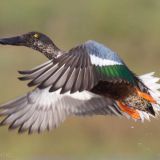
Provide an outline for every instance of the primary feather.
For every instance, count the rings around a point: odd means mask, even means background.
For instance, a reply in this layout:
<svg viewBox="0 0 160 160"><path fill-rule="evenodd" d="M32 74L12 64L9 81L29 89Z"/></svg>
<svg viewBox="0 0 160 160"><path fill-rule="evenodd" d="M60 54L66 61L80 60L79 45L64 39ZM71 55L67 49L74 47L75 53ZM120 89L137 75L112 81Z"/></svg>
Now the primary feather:
<svg viewBox="0 0 160 160"><path fill-rule="evenodd" d="M1 116L5 116L4 120L1 123L1 125L9 125L11 129L19 128L19 132L23 132L28 130L29 133L35 132L39 132L43 131L47 129L50 130L55 127L59 126L60 123L64 121L67 116L76 115L80 116L93 115L103 115L107 114L114 115L121 115L121 112L115 102L111 99L102 97L87 91L79 92L73 94L67 93L61 95L59 90L55 92L50 93L48 88L42 90L37 88L31 92L17 99L6 104L0 106L1 111L0 112Z"/></svg>
<svg viewBox="0 0 160 160"><path fill-rule="evenodd" d="M134 79L135 77L134 75L119 57L116 53L107 48L103 45L94 41L87 41L87 42L72 49L68 52L62 55L55 59L50 63L50 61L41 66L37 69L33 69L29 72L32 74L28 74L20 79L25 80L31 79L31 82L27 85L32 86L37 86L42 89L51 86L50 89L51 92L55 91L61 88L61 93L65 93L65 92L69 91L73 93L77 91L89 90L93 88L100 81L112 81L113 79L119 81L120 79L134 84L136 83ZM20 73L24 73L23 71Z"/></svg>

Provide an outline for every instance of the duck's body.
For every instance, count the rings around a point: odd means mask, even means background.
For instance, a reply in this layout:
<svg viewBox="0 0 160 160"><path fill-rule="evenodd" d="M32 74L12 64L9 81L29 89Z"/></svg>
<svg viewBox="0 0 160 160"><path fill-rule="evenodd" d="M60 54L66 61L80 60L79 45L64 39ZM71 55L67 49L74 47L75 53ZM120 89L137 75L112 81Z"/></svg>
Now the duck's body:
<svg viewBox="0 0 160 160"><path fill-rule="evenodd" d="M50 129L56 126L63 121L66 116L73 115L92 115L97 114L104 115L108 114L115 115L124 115L132 117L134 119L142 120L150 115L155 116L159 107L159 94L158 90L160 87L156 82L160 79L154 78L151 73L141 77L138 77L131 71L117 54L98 42L92 41L88 41L66 52L61 51L48 37L43 34L32 32L23 35L19 38L15 37L11 38L0 39L0 44L22 45L25 46L30 47L43 53L49 60L49 61L29 71L21 71L19 72L25 76L18 78L21 80L30 80L28 86L36 86L35 90L20 98L1 106L2 110L0 114L8 116L0 124L10 124L10 128L15 128L19 127L19 131L21 132L29 129L29 132L37 131L42 131L46 129ZM158 94L158 96L152 96L152 90Z"/></svg>

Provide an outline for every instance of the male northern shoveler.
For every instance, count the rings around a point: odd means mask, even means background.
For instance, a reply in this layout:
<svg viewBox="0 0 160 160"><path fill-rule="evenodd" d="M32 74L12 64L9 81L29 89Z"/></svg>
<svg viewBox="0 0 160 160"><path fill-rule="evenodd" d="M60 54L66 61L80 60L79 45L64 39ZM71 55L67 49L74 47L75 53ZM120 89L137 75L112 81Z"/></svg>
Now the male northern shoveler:
<svg viewBox="0 0 160 160"><path fill-rule="evenodd" d="M50 130L56 127L68 116L75 115L79 116L96 115L109 115L126 116L136 120L140 120L149 119L150 116L155 117L158 113L160 101L160 92L157 90L160 88L160 84L158 84L159 78L154 77L152 72L138 77L131 71L117 54L102 44L91 40L84 43L73 48L67 52L62 51L54 44L50 38L43 34L38 32L29 32L29 33L14 37L0 39L0 44L7 45L25 46L41 52L49 59L49 61L31 70L21 71L18 72L24 76L19 78L21 80L30 80L27 86L36 86L34 90L14 100L0 106L0 115L6 117L1 121L1 125L9 125L10 130L11 129L19 128L19 132L29 131L29 133L36 132L41 132L45 130Z"/></svg>

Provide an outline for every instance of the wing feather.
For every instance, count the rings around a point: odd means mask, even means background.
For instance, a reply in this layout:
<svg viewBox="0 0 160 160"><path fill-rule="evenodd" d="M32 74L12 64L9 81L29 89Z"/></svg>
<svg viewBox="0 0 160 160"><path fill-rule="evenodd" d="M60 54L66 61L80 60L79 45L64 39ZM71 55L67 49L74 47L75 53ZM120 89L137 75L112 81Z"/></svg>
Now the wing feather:
<svg viewBox="0 0 160 160"><path fill-rule="evenodd" d="M25 70L27 71L22 70L24 71L19 71L19 73L24 75L27 74L31 74L37 71L37 70L41 70L40 69L45 67L46 66L50 66L48 65L52 64L52 60L50 60L36 67L31 70Z"/></svg>
<svg viewBox="0 0 160 160"><path fill-rule="evenodd" d="M118 55L103 45L93 41L89 41L85 43L76 47L56 58L49 62L34 69L29 72L23 72L28 74L21 78L21 80L32 79L27 86L37 86L42 89L50 87L50 92L53 92L61 88L61 95L67 92L74 93L77 91L91 90L95 86L101 81L111 81L122 80L135 84L134 82L136 82L134 74L130 71L124 63L119 57Z"/></svg>
<svg viewBox="0 0 160 160"><path fill-rule="evenodd" d="M3 125L9 125L9 129L14 129L18 128L18 132L21 133L28 131L29 134L36 132L42 132L45 130L50 130L57 127L65 120L67 116L76 115L82 116L93 115L98 115L96 114L103 115L107 114L116 115L121 115L121 112L115 107L116 103L113 99L105 98L87 91L79 92L72 94L68 92L64 94L60 94L60 90L53 92L49 92L49 88L43 89L39 89L37 88L31 92L17 99L6 104L0 106L0 112L1 116L4 116L0 124Z"/></svg>

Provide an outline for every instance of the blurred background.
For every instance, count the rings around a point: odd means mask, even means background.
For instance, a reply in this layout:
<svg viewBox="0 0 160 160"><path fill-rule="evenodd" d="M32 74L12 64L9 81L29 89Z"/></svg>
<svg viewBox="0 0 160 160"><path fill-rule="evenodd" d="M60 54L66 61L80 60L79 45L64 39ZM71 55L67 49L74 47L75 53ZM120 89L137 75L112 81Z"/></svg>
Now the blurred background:
<svg viewBox="0 0 160 160"><path fill-rule="evenodd" d="M156 75L160 76L160 0L97 0L69 0L65 1L57 0L47 0L43 1L37 0L28 0L24 1L18 0L11 1L7 0L0 0L0 37L10 36L24 33L30 31L39 31L44 33L51 37L57 45L64 50L68 50L74 46L89 39L93 39L103 43L116 52L121 56L131 69L139 75L148 72L156 71ZM8 132L6 127L0 128L0 159L11 160L37 160L47 159L64 160L80 159L87 160L104 160L108 159L115 160L135 159L139 160L160 159L160 119L154 119L150 122L145 121L144 123L136 122L124 118L96 116L98 117L78 118L69 118L57 129L49 133L39 134L28 136L27 134L19 135L14 131ZM0 46L0 104L23 94L31 89L26 87L26 83L17 80L18 75L17 70L29 69L41 63L47 61L45 57L35 51L24 47Z"/></svg>

